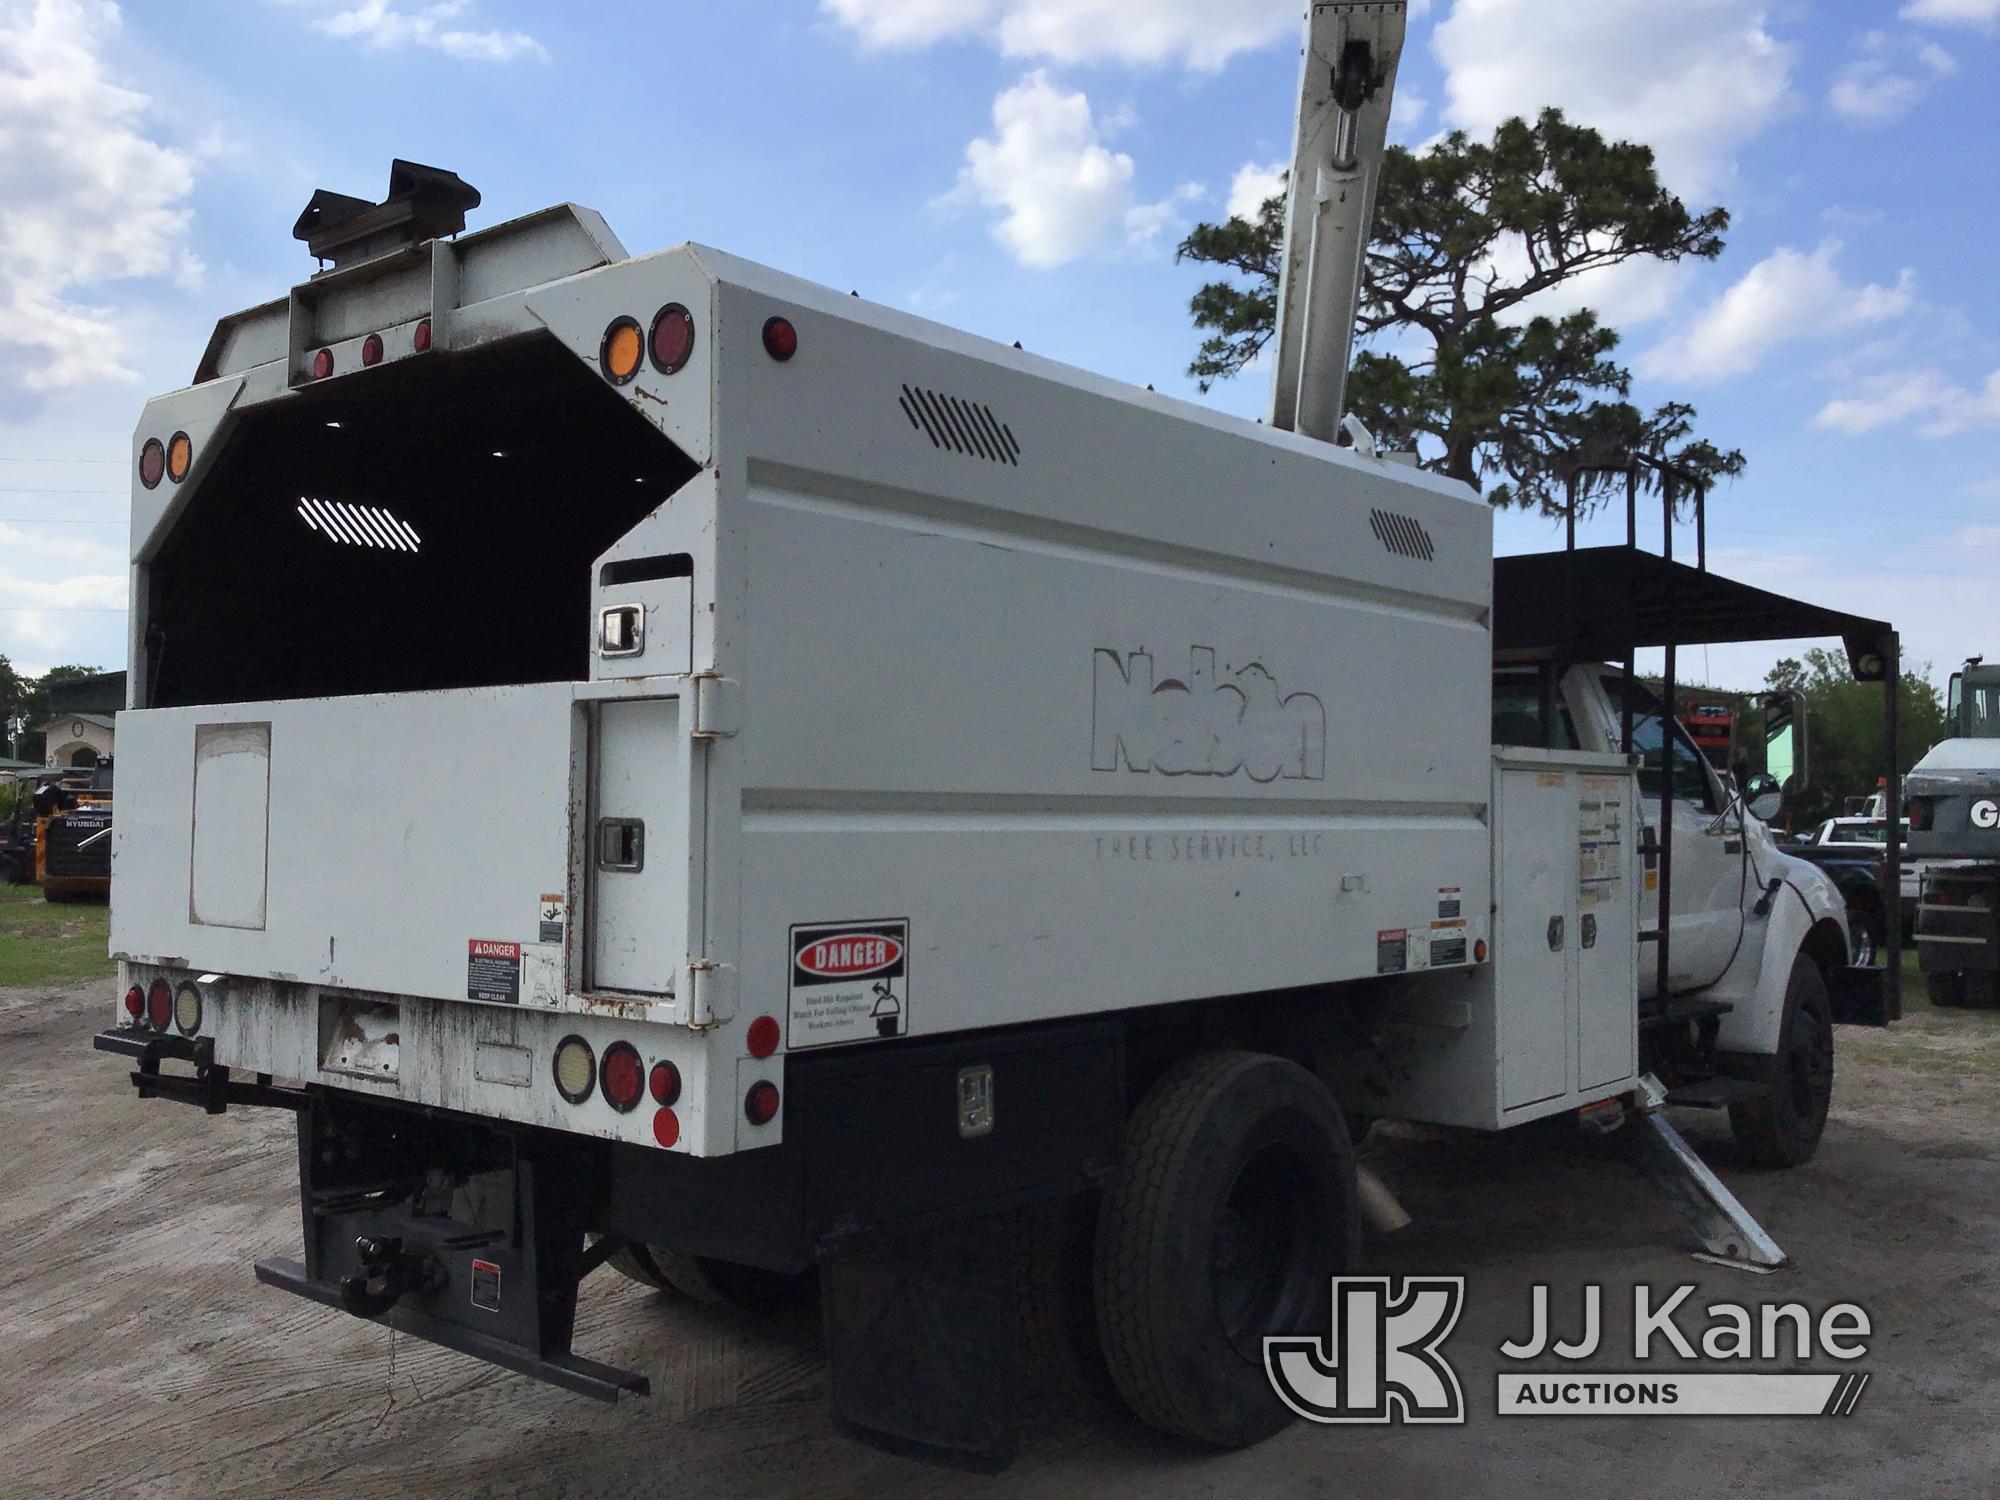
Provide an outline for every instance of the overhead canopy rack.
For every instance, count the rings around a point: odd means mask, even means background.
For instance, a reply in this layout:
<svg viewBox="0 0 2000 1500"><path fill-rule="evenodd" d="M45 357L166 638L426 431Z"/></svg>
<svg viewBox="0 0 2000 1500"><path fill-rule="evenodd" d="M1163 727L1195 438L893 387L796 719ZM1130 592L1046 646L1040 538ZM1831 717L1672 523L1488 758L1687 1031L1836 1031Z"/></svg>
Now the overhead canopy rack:
<svg viewBox="0 0 2000 1500"><path fill-rule="evenodd" d="M1883 681L1896 649L1892 625L1771 592L1624 545L1502 557L1495 560L1493 636L1496 661L1622 660L1638 649L1751 641L1841 638L1856 679Z"/></svg>
<svg viewBox="0 0 2000 1500"><path fill-rule="evenodd" d="M1557 677L1567 663L1622 660L1625 673L1621 749L1633 753L1632 688L1639 649L1663 650L1662 699L1668 716L1678 715L1677 651L1680 646L1813 638L1839 638L1855 679L1884 684L1887 854L1878 884L1885 915L1898 911L1902 836L1897 685L1901 674L1899 638L1890 623L1819 606L1720 576L1707 570L1706 479L1654 457L1637 453L1618 465L1576 464L1569 473L1564 550L1495 559L1492 631L1496 663L1538 665L1544 704L1542 724L1552 726ZM1842 968L1830 975L1837 1009L1887 1020L1900 1016L1901 923L1885 917L1886 963L1879 969ZM1658 923L1640 939L1656 944L1655 1007L1664 1007L1669 996L1675 801L1672 777L1662 776L1659 828L1648 833L1649 870L1657 858ZM1592 478L1624 479L1626 544L1585 549L1575 544L1585 485ZM1638 499L1649 472L1662 501L1662 556L1638 547ZM1692 513L1696 537L1696 565L1675 562L1672 547L1684 503ZM1744 797L1747 766L1739 762L1732 777L1738 798Z"/></svg>

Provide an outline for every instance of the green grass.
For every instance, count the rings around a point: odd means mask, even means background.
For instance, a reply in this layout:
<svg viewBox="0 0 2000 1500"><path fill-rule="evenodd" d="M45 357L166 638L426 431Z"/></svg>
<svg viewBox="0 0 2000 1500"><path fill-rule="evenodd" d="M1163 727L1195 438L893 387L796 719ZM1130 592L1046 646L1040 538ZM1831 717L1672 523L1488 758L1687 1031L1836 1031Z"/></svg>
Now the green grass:
<svg viewBox="0 0 2000 1500"><path fill-rule="evenodd" d="M46 903L38 886L0 883L0 988L53 988L113 974L113 961L108 958L108 906L103 903Z"/></svg>

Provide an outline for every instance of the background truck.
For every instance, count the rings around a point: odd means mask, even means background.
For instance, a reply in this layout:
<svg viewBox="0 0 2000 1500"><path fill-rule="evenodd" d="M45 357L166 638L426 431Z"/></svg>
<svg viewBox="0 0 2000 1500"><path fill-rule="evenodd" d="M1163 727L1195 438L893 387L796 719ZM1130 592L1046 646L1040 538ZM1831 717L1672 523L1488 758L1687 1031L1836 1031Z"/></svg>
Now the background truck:
<svg viewBox="0 0 2000 1500"><path fill-rule="evenodd" d="M1935 746L1913 767L1906 784L1911 850L1926 862L1916 926L1917 953L1930 997L1938 1005L1994 1004L2000 969L2000 665L1987 665L1976 656L1950 678L1946 712L1952 735Z"/></svg>
<svg viewBox="0 0 2000 1500"><path fill-rule="evenodd" d="M1063 1368L1103 1380L1147 1423L1216 1445L1253 1443L1290 1420L1266 1377L1264 1338L1325 1330L1330 1278L1358 1264L1363 1191L1353 1131L1371 1113L1493 1130L1575 1112L1667 1142L1651 1070L1684 1101L1726 1105L1753 1154L1780 1165L1810 1156L1826 1117L1835 1015L1853 988L1842 902L1823 874L1786 857L1630 678L1539 636L1499 679L1491 511L1473 492L1380 454L1341 401L1368 208L1403 31L1402 4L1315 4L1310 18L1271 423L1257 425L1091 375L693 245L629 259L597 214L568 205L453 239L478 196L450 173L398 162L383 204L318 193L295 231L331 268L217 327L190 386L149 403L133 441L133 637L112 920L123 1008L97 1045L131 1058L144 1095L298 1113L304 1256L259 1263L263 1282L607 1400L647 1382L571 1351L577 1283L599 1265L709 1299L783 1298L817 1274L838 1421L883 1447L988 1468L1007 1459L1023 1389ZM1504 696L1526 670L1532 733L1495 747ZM1736 1207L1689 1156L1707 1202Z"/></svg>

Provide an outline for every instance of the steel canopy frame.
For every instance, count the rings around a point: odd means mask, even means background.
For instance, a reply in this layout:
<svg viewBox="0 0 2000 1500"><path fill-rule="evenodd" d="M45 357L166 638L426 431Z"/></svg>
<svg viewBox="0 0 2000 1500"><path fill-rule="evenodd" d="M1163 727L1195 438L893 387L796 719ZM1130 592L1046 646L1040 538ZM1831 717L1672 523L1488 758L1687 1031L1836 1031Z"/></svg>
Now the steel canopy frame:
<svg viewBox="0 0 2000 1500"><path fill-rule="evenodd" d="M1493 637L1496 662L1622 661L1629 689L1638 648L1662 648L1664 655L1662 698L1668 713L1676 713L1678 646L1823 637L1839 637L1856 680L1883 682L1888 765L1885 784L1886 860L1881 879L1886 948L1882 1001L1889 1019L1900 1015L1902 813L1901 770L1898 761L1900 642L1893 625L1781 595L1714 574L1706 568L1705 486L1696 478L1655 460L1643 459L1612 469L1579 468L1571 473L1566 546L1562 551L1495 558ZM1622 474L1626 477L1627 542L1621 546L1578 548L1575 543L1579 480L1591 472ZM1671 775L1662 774L1659 844L1659 917L1657 929L1640 937L1656 944L1656 1004L1667 1004L1671 921L1674 792ZM1659 474L1665 545L1659 556L1637 546L1637 499L1641 464ZM1673 561L1674 523L1682 496L1692 496L1697 536L1696 566ZM1623 712L1621 748L1632 753L1630 694Z"/></svg>

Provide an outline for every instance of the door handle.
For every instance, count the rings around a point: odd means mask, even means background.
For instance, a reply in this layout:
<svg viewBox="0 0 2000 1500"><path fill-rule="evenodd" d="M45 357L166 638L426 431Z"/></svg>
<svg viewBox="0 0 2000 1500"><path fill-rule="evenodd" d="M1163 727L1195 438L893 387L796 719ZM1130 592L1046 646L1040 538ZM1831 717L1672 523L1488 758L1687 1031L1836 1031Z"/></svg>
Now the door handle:
<svg viewBox="0 0 2000 1500"><path fill-rule="evenodd" d="M1597 941L1598 927L1595 915L1587 913L1580 918L1580 937L1581 947L1586 950L1593 949Z"/></svg>
<svg viewBox="0 0 2000 1500"><path fill-rule="evenodd" d="M625 818L605 818L598 821L596 865L600 870L631 873L642 870L644 863L644 820Z"/></svg>
<svg viewBox="0 0 2000 1500"><path fill-rule="evenodd" d="M1547 940L1550 951L1561 952L1565 942L1565 917L1559 914L1550 917L1547 932Z"/></svg>

